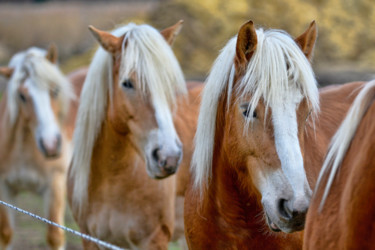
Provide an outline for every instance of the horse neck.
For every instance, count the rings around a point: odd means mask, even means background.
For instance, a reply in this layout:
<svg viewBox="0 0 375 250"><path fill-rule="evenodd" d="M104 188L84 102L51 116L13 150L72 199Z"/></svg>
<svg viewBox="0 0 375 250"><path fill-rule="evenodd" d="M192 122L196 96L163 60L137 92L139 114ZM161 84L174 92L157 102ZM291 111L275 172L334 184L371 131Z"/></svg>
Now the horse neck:
<svg viewBox="0 0 375 250"><path fill-rule="evenodd" d="M209 189L209 197L215 201L213 204L220 215L228 225L228 227L236 226L239 229L249 230L249 228L257 228L257 233L264 224L262 217L262 208L260 202L260 198L256 192L251 192L247 186L240 182L241 178L243 181L243 173L239 173L235 170L238 168L237 164L230 161L223 149L218 152L214 152L213 165L213 170L212 168L213 175Z"/></svg>
<svg viewBox="0 0 375 250"><path fill-rule="evenodd" d="M103 183L103 182L119 175L119 173L126 175L133 171L138 162L141 160L131 142L128 134L121 134L116 132L108 120L103 121L101 130L96 140L93 150L90 169L90 182L91 189L99 188Z"/></svg>

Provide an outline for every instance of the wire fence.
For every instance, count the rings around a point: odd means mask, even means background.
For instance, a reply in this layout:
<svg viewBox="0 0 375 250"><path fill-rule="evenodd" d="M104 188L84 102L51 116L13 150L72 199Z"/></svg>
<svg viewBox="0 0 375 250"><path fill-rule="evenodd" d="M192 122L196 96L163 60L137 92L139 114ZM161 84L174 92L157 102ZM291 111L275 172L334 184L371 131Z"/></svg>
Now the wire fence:
<svg viewBox="0 0 375 250"><path fill-rule="evenodd" d="M125 250L125 249L106 242L98 239L89 235L85 234L82 233L67 227L61 225L51 221L47 219L32 213L25 210L17 207L13 205L0 200L0 204L1 204L16 211L27 215L33 218L43 222L45 223L59 228L74 235L84 239L92 242L107 249L114 250Z"/></svg>

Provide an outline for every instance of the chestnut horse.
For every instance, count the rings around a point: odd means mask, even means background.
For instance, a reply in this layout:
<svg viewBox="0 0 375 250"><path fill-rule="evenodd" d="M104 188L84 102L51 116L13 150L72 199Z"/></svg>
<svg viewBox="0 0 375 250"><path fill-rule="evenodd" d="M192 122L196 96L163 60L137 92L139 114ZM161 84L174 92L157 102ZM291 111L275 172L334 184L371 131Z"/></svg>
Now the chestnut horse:
<svg viewBox="0 0 375 250"><path fill-rule="evenodd" d="M8 77L7 88L2 97L0 108L1 133L0 142L0 199L12 203L15 196L21 191L31 191L43 195L48 219L63 225L65 206L65 195L66 175L71 155L71 140L74 123L75 112L73 103L75 95L71 84L60 71L56 65L57 57L57 49L52 45L48 51L37 48L31 48L14 56L7 67L0 68L0 73ZM5 207L0 206L0 239L2 248L9 248L11 243L13 222L12 215ZM65 243L63 231L55 227L48 226L47 241L51 249L63 249Z"/></svg>
<svg viewBox="0 0 375 250"><path fill-rule="evenodd" d="M366 84L356 98L345 119L333 138L321 171L316 188L307 217L304 241L304 249L373 249L375 236L374 224L375 214L375 186L374 182L375 176L375 121L375 80Z"/></svg>
<svg viewBox="0 0 375 250"><path fill-rule="evenodd" d="M160 33L150 26L130 24L116 30L111 34L94 28L90 28L102 47L96 53L87 73L82 94L74 137L75 148L68 176L68 196L73 214L82 232L89 234L122 247L148 249L166 249L174 231L175 213L179 215L182 223L182 212L175 206L183 208L183 200L176 198L176 194L182 197L188 178L187 174L192 152L192 140L195 130L199 101L198 95L201 88L192 88L186 97L186 87L180 67L170 47L181 26L181 22L164 30ZM181 160L183 150L184 156L182 163L183 167L178 174L181 180L177 183L175 173ZM94 244L84 241L85 249L97 248ZM183 229L176 227L176 231L183 235ZM176 112L172 109L176 104L180 107ZM173 112L175 116L176 130L173 122ZM177 132L181 134L182 146Z"/></svg>
<svg viewBox="0 0 375 250"><path fill-rule="evenodd" d="M192 161L193 181L186 194L185 203L185 229L188 244L191 249L276 249L301 248L301 234L271 233L267 235L262 213L271 230L289 233L303 229L311 192L304 168L302 153L304 149L304 132L309 116L313 120L319 109L319 93L310 62L316 38L316 25L313 21L307 31L295 40L283 31L255 29L252 20L241 27L237 36L229 41L222 51L215 63L207 80L203 95L196 137L196 145Z"/></svg>

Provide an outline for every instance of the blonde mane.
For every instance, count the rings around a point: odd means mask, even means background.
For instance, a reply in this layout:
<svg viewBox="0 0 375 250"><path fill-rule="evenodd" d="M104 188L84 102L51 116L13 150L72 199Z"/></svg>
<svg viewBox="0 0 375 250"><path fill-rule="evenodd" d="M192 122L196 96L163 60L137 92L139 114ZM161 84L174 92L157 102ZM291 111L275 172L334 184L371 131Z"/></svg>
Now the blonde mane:
<svg viewBox="0 0 375 250"><path fill-rule="evenodd" d="M375 95L375 79L365 85L358 95L355 99L346 116L339 128L333 137L330 144L329 149L324 162L317 181L314 193L316 192L318 188L321 183L323 176L329 175L319 209L320 210L322 209L329 192L331 186L342 161L343 160L348 149L359 125L362 119L370 105Z"/></svg>
<svg viewBox="0 0 375 250"><path fill-rule="evenodd" d="M122 55L119 78L120 82L115 84L121 84L122 80L129 78L132 74L136 73L137 80L141 85L142 92L150 94L153 105L160 105L167 104L172 107L176 100L176 94L180 93L184 94L187 92L184 77L178 62L171 48L159 32L149 25L136 25L131 23L123 27L117 29L111 33L118 37L125 35L122 47ZM78 213L82 213L82 206L88 202L87 191L89 180L90 168L93 148L104 119L105 115L108 98L111 100L113 83L112 74L112 62L111 55L100 47L96 53L89 68L81 95L81 100L78 112L76 126L73 139L74 144L73 159L71 165L70 177L74 179L73 202L74 209L78 209Z"/></svg>
<svg viewBox="0 0 375 250"><path fill-rule="evenodd" d="M271 107L281 102L285 99L292 90L298 90L309 102L314 115L319 111L319 95L316 82L312 68L308 60L293 39L285 32L278 30L267 30L259 29L256 31L258 41L256 49L249 63L245 74L238 84L236 90L240 100L250 93L253 96L249 106L251 114L262 97L267 107ZM208 77L203 94L195 142L195 149L192 161L192 171L194 178L194 187L203 191L212 175L212 164L215 130L216 117L219 98L226 88L229 97L233 90L235 71L234 60L236 47L237 37L233 37L222 50L214 64ZM250 125L248 120L246 126Z"/></svg>
<svg viewBox="0 0 375 250"><path fill-rule="evenodd" d="M27 78L31 78L32 82L36 88L44 89L47 91L58 91L58 97L59 103L62 108L62 114L61 118L64 119L69 109L70 100L75 97L71 84L59 69L58 66L47 60L46 56L47 52L41 48L32 47L25 51L20 52L13 56L8 66L14 69L13 73L8 83L6 92L7 96L7 111L8 117L7 121L11 126L15 123L18 116L19 106L17 100L18 96L17 91L19 87Z"/></svg>

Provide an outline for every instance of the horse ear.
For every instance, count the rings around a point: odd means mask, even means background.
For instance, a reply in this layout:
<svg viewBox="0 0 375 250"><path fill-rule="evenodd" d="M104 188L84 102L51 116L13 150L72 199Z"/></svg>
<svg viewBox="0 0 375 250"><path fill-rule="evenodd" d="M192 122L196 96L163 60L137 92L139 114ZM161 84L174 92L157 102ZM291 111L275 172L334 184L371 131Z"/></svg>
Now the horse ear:
<svg viewBox="0 0 375 250"><path fill-rule="evenodd" d="M306 31L301 35L295 39L295 41L299 46L305 55L309 60L310 61L312 60L314 48L315 46L317 35L317 27L315 21L312 21L310 25Z"/></svg>
<svg viewBox="0 0 375 250"><path fill-rule="evenodd" d="M56 64L58 59L58 50L55 44L53 43L51 43L48 49L46 57L51 63Z"/></svg>
<svg viewBox="0 0 375 250"><path fill-rule="evenodd" d="M247 64L251 58L257 46L257 37L253 22L251 20L242 25L238 33L236 47L235 64L237 68L242 68L246 67Z"/></svg>
<svg viewBox="0 0 375 250"><path fill-rule="evenodd" d="M11 77L14 71L14 68L6 67L0 67L0 75L5 76L3 77L9 78Z"/></svg>
<svg viewBox="0 0 375 250"><path fill-rule="evenodd" d="M165 39L168 43L170 45L172 45L174 42L177 35L178 35L182 28L184 20L180 20L174 25L165 29L160 32L161 34Z"/></svg>
<svg viewBox="0 0 375 250"><path fill-rule="evenodd" d="M120 38L113 35L107 32L99 30L94 27L90 25L89 29L93 35L103 48L107 51L113 54L114 54L119 51L121 51L122 45L122 43L124 36L120 37Z"/></svg>

